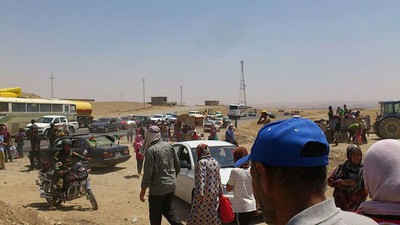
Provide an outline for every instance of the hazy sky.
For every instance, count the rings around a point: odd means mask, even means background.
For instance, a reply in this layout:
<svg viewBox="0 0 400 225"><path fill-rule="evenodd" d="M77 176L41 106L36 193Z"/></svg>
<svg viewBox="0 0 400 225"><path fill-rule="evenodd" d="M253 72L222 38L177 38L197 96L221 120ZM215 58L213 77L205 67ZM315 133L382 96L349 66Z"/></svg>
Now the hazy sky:
<svg viewBox="0 0 400 225"><path fill-rule="evenodd" d="M187 104L204 104L204 100L218 100L222 103L227 104L239 101L241 70L240 60L244 60L244 72L248 105L281 102L305 102L338 100L349 101L367 101L400 99L400 0L363 0L357 1L341 0L246 1L238 0L202 1L142 1L126 0L82 1L68 0L60 1L0 0L0 87L22 87L24 92L35 93L43 97L51 97L51 74L54 74L54 96L58 98L92 98L98 101L121 101L132 101L143 102L143 77L145 81L146 102L153 96L167 96L168 100L180 102L182 85L183 101Z"/></svg>

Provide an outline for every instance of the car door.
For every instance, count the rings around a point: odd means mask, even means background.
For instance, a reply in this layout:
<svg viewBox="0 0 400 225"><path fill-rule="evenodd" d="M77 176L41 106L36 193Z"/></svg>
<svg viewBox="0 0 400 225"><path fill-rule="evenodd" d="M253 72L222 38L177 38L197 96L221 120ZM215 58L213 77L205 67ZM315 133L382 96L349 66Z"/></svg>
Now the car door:
<svg viewBox="0 0 400 225"><path fill-rule="evenodd" d="M191 204L192 195L192 191L194 188L194 166L195 166L191 150L188 146L180 144L175 144L173 147L177 155L180 162L180 172L177 177L176 184L176 188L175 195L187 202Z"/></svg>

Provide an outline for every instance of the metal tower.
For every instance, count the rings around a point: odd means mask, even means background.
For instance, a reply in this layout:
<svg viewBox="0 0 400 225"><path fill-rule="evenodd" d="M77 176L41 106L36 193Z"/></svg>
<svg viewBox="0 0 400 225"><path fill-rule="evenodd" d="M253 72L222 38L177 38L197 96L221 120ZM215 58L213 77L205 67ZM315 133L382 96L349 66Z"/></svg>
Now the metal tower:
<svg viewBox="0 0 400 225"><path fill-rule="evenodd" d="M241 64L241 74L240 87L239 104L242 104L247 105L246 94L245 88L246 84L245 86L244 73L244 62L242 59Z"/></svg>

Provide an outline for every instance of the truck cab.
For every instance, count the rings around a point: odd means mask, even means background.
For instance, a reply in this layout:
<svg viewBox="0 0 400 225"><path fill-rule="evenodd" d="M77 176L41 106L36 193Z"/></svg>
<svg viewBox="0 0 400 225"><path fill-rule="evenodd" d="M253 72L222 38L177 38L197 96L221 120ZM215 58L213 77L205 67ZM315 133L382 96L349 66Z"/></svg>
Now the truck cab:
<svg viewBox="0 0 400 225"><path fill-rule="evenodd" d="M53 123L58 130L61 130L65 132L69 132L69 134L71 134L75 132L75 130L79 128L79 126L77 122L69 122L66 116L53 115L49 115L47 116L43 116L36 120L35 124L38 126L38 132L40 136L42 136L46 137L47 135L48 129L50 128L50 124ZM30 123L25 126L25 131L28 132L32 124Z"/></svg>

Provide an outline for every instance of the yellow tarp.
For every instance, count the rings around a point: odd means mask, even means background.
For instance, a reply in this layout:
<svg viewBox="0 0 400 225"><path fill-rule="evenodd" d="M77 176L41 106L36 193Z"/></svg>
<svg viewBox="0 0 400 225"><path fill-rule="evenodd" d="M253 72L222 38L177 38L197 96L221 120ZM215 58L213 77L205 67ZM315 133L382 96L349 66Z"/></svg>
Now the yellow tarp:
<svg viewBox="0 0 400 225"><path fill-rule="evenodd" d="M21 88L19 87L16 87L12 88L0 88L0 96L3 97L20 97L22 95Z"/></svg>

